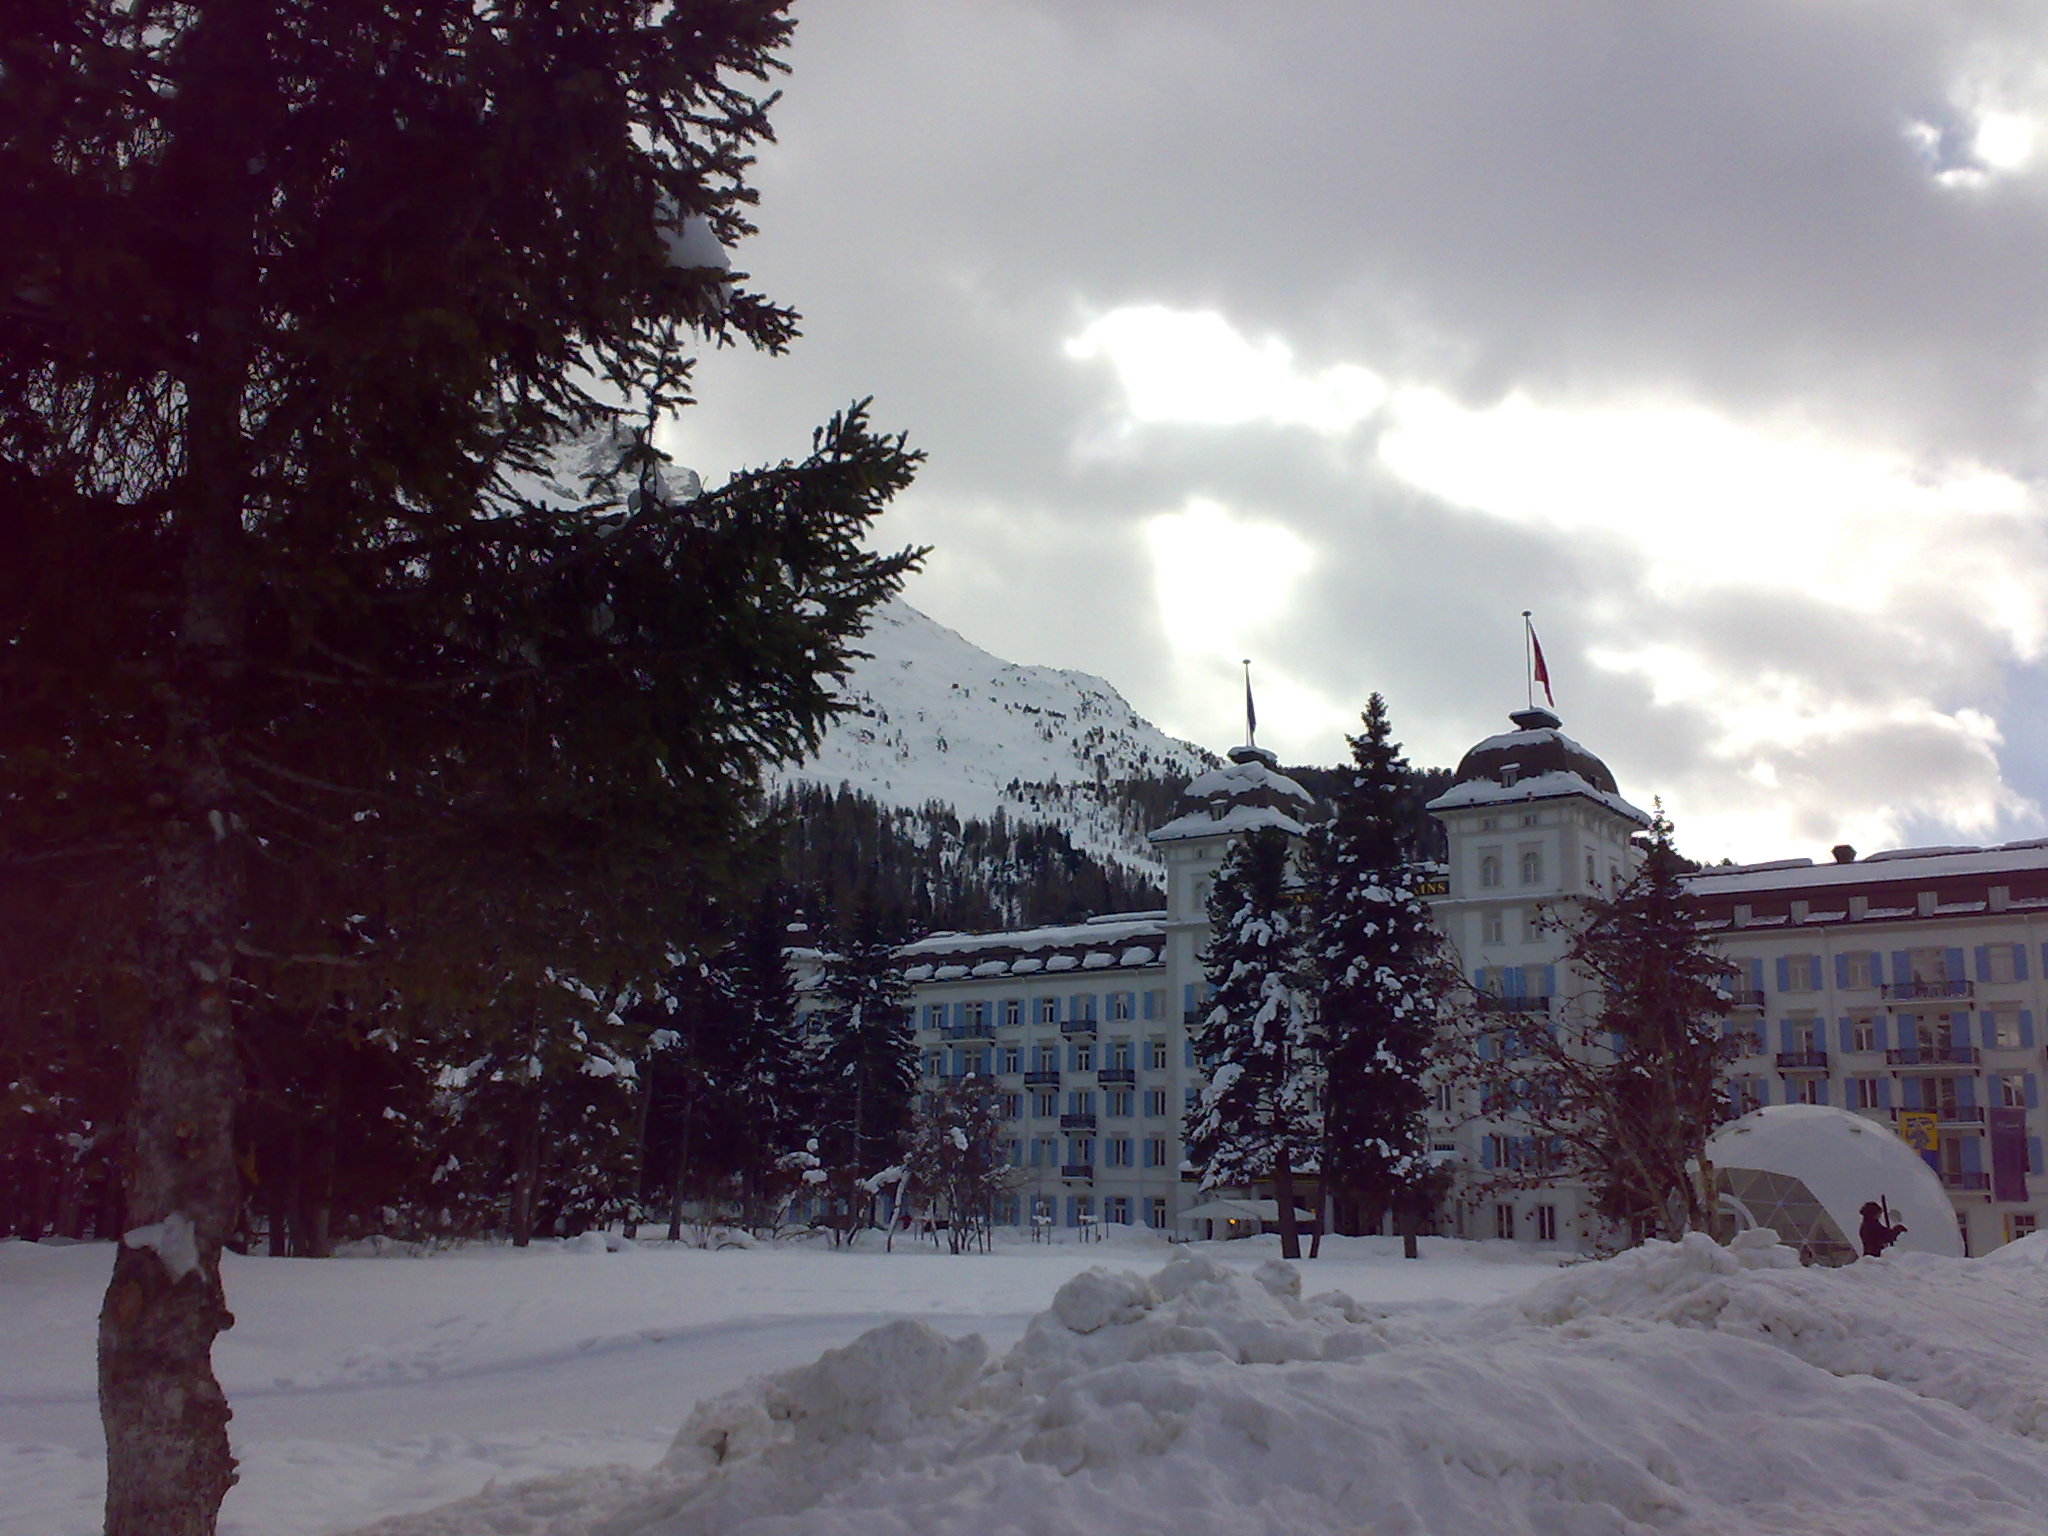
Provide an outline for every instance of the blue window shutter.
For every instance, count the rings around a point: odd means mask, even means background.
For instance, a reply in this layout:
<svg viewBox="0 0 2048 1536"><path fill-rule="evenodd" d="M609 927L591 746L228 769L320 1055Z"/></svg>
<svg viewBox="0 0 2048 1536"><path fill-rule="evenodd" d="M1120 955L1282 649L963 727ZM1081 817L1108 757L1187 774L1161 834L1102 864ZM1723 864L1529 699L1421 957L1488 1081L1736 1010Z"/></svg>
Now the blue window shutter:
<svg viewBox="0 0 2048 1536"><path fill-rule="evenodd" d="M1920 1092L1921 1080L1916 1077L1906 1077L1899 1080L1901 1098L1900 1103L1903 1109L1918 1109L1922 1105Z"/></svg>
<svg viewBox="0 0 2048 1536"><path fill-rule="evenodd" d="M1990 978L1989 949L1988 945L1979 945L1974 950L1975 979L1980 982L1988 982Z"/></svg>
<svg viewBox="0 0 2048 1536"><path fill-rule="evenodd" d="M1815 1103L1824 1105L1829 1102L1828 1094L1829 1086L1828 1079L1820 1078L1815 1081Z"/></svg>
<svg viewBox="0 0 2048 1536"><path fill-rule="evenodd" d="M1543 977L1543 996L1556 996L1556 966L1547 964L1542 967Z"/></svg>
<svg viewBox="0 0 2048 1536"><path fill-rule="evenodd" d="M1880 1106L1889 1109L1893 1104L1892 1081L1889 1077L1881 1077L1877 1079L1878 1085L1878 1095Z"/></svg>
<svg viewBox="0 0 2048 1536"><path fill-rule="evenodd" d="M1143 993L1143 1018L1149 1021L1156 1018L1155 993L1153 989L1146 989Z"/></svg>
<svg viewBox="0 0 2048 1536"><path fill-rule="evenodd" d="M1970 1036L1970 1014L1963 1010L1952 1015L1953 1044L1958 1047L1965 1047L1972 1043Z"/></svg>
<svg viewBox="0 0 2048 1536"><path fill-rule="evenodd" d="M1781 1042L1779 1047L1781 1051L1788 1052L1794 1050L1792 1035L1792 1025L1790 1019L1780 1021Z"/></svg>
<svg viewBox="0 0 2048 1536"><path fill-rule="evenodd" d="M1521 997L1526 995L1526 968L1519 966L1506 968L1504 980L1506 995L1513 997Z"/></svg>
<svg viewBox="0 0 2048 1536"><path fill-rule="evenodd" d="M2028 1173L2037 1175L2043 1171L2043 1152L2042 1139L2038 1137L2028 1137Z"/></svg>
<svg viewBox="0 0 2048 1536"><path fill-rule="evenodd" d="M1967 973L1964 968L1964 950L1960 947L1950 947L1945 952L1945 969L1949 978L1955 980L1966 979Z"/></svg>
<svg viewBox="0 0 2048 1536"><path fill-rule="evenodd" d="M2012 945L2015 979L2021 981L2029 980L2027 950L2023 942Z"/></svg>
<svg viewBox="0 0 2048 1536"><path fill-rule="evenodd" d="M1490 1170L1494 1168L1494 1152L1495 1138L1491 1135L1482 1138L1481 1145L1481 1165L1483 1169Z"/></svg>
<svg viewBox="0 0 2048 1536"><path fill-rule="evenodd" d="M1892 953L1891 980L1893 984L1903 984L1912 980L1910 954L1905 951L1896 951Z"/></svg>
<svg viewBox="0 0 2048 1536"><path fill-rule="evenodd" d="M1775 968L1776 976L1776 990L1780 992L1789 991L1789 962L1787 957L1781 956L1776 958Z"/></svg>
<svg viewBox="0 0 2048 1536"><path fill-rule="evenodd" d="M1757 1101L1760 1106L1769 1104L1771 1100L1770 1094L1771 1082L1767 1077L1754 1080L1757 1091Z"/></svg>
<svg viewBox="0 0 2048 1536"><path fill-rule="evenodd" d="M1760 993L1764 990L1763 963L1761 957L1754 957L1748 962L1749 978L1749 989L1753 992Z"/></svg>
<svg viewBox="0 0 2048 1536"><path fill-rule="evenodd" d="M1826 974L1825 957L1819 954L1808 955L1809 971L1816 989L1824 987Z"/></svg>
<svg viewBox="0 0 2048 1536"><path fill-rule="evenodd" d="M1846 954L1837 954L1835 958L1835 984L1838 989L1846 989L1848 985L1848 958Z"/></svg>
<svg viewBox="0 0 2048 1536"><path fill-rule="evenodd" d="M2019 1012L2019 1033L2020 1043L2023 1048L2032 1049L2034 1042L2033 1022L2031 1010L2022 1008Z"/></svg>
<svg viewBox="0 0 2048 1536"><path fill-rule="evenodd" d="M1839 1049L1846 1051L1853 1050L1852 1022L1847 1016L1838 1018L1839 1040Z"/></svg>
<svg viewBox="0 0 2048 1536"><path fill-rule="evenodd" d="M1976 1102L1975 1090L1976 1082L1974 1075L1964 1075L1959 1080L1957 1086L1957 1105L1974 1107Z"/></svg>
<svg viewBox="0 0 2048 1536"><path fill-rule="evenodd" d="M2037 1076L2033 1073L2025 1073L2023 1077L2025 1106L2030 1109L2039 1108Z"/></svg>
<svg viewBox="0 0 2048 1536"><path fill-rule="evenodd" d="M1878 1016L1875 1020L1875 1038L1876 1047L1880 1050L1889 1049L1889 1022L1884 1016Z"/></svg>
<svg viewBox="0 0 2048 1536"><path fill-rule="evenodd" d="M1870 951L1869 955L1873 983L1882 985L1885 980L1883 954L1877 951Z"/></svg>
<svg viewBox="0 0 2048 1536"><path fill-rule="evenodd" d="M1977 1135L1961 1137L1961 1161L1964 1170L1968 1172L1983 1172L1981 1162L1982 1138Z"/></svg>

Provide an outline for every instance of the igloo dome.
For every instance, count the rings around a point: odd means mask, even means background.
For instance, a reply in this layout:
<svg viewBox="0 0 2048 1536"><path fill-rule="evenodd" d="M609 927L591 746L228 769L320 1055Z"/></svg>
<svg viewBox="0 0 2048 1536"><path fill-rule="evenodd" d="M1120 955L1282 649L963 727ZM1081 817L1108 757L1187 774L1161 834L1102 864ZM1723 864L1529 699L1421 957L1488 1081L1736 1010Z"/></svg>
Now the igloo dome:
<svg viewBox="0 0 2048 1536"><path fill-rule="evenodd" d="M1769 1226L1811 1262L1845 1264L1862 1252L1857 1239L1862 1205L1878 1199L1889 1208L1892 1222L1907 1228L1894 1245L1898 1249L1959 1258L1963 1254L1955 1212L1936 1174L1913 1148L1887 1128L1839 1108L1792 1104L1762 1107L1724 1126L1707 1142L1706 1155L1715 1171L1721 1211L1740 1227Z"/></svg>

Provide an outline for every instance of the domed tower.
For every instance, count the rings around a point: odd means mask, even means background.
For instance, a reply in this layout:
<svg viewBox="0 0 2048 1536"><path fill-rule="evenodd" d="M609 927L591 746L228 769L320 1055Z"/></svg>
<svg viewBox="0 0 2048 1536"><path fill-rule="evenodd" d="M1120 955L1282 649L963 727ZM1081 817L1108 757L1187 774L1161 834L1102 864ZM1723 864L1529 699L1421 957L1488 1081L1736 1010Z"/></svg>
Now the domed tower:
<svg viewBox="0 0 2048 1536"><path fill-rule="evenodd" d="M1166 962L1169 980L1180 995L1173 1003L1185 1014L1197 1006L1195 995L1203 976L1201 957L1209 932L1206 903L1224 854L1236 837L1269 826L1298 839L1306 833L1305 819L1314 812L1314 798L1296 782L1278 771L1278 758L1268 750L1246 745L1232 748L1224 765L1195 777L1183 793L1178 815L1149 834L1167 867Z"/></svg>

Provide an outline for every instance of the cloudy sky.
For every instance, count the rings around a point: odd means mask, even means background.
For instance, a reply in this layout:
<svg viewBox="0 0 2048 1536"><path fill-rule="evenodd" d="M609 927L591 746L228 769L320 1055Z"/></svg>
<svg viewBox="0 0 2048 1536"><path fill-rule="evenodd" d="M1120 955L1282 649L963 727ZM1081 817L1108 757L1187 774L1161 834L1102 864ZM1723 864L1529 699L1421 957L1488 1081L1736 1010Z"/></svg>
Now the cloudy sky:
<svg viewBox="0 0 2048 1536"><path fill-rule="evenodd" d="M1608 759L1630 799L1663 798L1694 856L1759 859L2048 833L2048 5L1852 2L1217 4L1082 0L811 0L759 175L761 232L734 255L762 289L804 312L805 338L782 360L713 355L671 448L708 478L800 450L813 424L858 395L930 457L881 536L934 547L906 594L921 608L1004 658L1098 672L1165 728L1220 749L1242 738L1238 659L1254 658L1262 741L1290 761L1334 763L1369 692L1384 692L1414 761L1446 765L1523 701L1521 610L1534 609L1567 730Z"/></svg>

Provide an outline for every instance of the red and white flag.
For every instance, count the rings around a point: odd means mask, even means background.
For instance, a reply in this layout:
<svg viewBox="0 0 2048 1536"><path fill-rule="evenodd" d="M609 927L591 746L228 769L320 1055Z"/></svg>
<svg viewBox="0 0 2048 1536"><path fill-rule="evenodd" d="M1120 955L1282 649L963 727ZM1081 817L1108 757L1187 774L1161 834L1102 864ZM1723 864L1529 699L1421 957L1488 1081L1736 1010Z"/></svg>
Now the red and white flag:
<svg viewBox="0 0 2048 1536"><path fill-rule="evenodd" d="M1555 702L1546 660L1532 623L1524 616L1528 631L1533 681L1544 688L1547 703L1554 709Z"/></svg>

